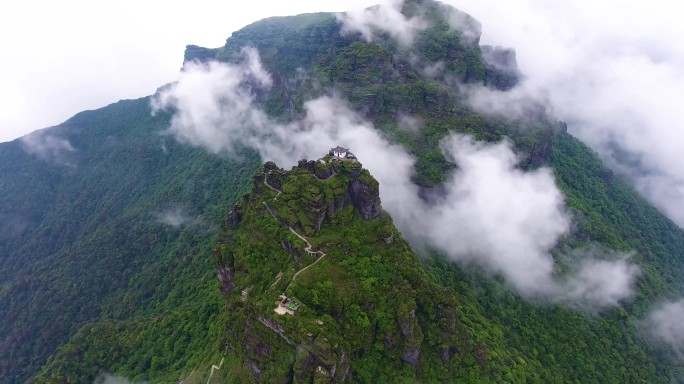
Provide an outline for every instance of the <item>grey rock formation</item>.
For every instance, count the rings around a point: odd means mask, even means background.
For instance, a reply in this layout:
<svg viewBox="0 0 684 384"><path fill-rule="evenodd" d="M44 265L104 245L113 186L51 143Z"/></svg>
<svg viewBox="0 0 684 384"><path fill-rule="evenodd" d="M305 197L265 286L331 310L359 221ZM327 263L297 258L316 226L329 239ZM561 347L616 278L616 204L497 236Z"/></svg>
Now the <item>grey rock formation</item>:
<svg viewBox="0 0 684 384"><path fill-rule="evenodd" d="M367 220L379 216L382 209L378 189L358 179L349 181L349 192L355 207L359 210L363 218Z"/></svg>
<svg viewBox="0 0 684 384"><path fill-rule="evenodd" d="M242 213L238 205L235 205L231 211L229 211L226 217L226 226L230 229L236 229L240 222L242 218Z"/></svg>
<svg viewBox="0 0 684 384"><path fill-rule="evenodd" d="M506 72L517 73L518 69L515 50L510 48L506 48L499 46L494 47L489 45L481 46L482 56L486 63L498 69Z"/></svg>
<svg viewBox="0 0 684 384"><path fill-rule="evenodd" d="M217 278L219 282L221 292L226 296L235 289L236 286L234 282L233 272L231 268L227 266L223 266L217 269Z"/></svg>
<svg viewBox="0 0 684 384"><path fill-rule="evenodd" d="M416 368L417 369L419 365L420 351L420 347L413 347L406 349L402 354L402 360L410 364Z"/></svg>

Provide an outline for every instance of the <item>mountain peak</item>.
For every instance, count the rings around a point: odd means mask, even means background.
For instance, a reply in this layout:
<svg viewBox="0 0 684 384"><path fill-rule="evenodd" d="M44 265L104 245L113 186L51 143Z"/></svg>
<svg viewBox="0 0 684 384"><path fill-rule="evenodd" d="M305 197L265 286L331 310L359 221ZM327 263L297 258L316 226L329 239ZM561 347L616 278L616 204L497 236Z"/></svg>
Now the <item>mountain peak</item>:
<svg viewBox="0 0 684 384"><path fill-rule="evenodd" d="M419 260L393 224L390 216L381 210L377 181L346 148L337 147L318 160L302 160L288 172L267 161L253 179L254 189L228 215L226 228L214 252L215 265L228 312L226 344L243 358L243 371L237 373L244 381L257 380L280 382L293 375L296 382L339 382L352 377L369 382L378 374L386 380L414 376L440 381L449 377L454 362L467 356L483 365L485 361L477 357L482 344L474 344L457 320L455 292L439 286L424 273ZM421 366L428 361L441 361L441 373Z"/></svg>

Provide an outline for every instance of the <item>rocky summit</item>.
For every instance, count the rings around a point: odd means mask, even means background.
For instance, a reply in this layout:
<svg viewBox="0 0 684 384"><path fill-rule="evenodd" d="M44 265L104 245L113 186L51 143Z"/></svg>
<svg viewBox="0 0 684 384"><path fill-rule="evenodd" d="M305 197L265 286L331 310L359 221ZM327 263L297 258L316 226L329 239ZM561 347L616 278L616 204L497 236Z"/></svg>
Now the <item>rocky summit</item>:
<svg viewBox="0 0 684 384"><path fill-rule="evenodd" d="M454 292L437 286L421 268L419 260L394 226L390 217L381 210L377 180L354 158L341 159L331 154L314 161L302 160L288 172L268 161L254 177L252 192L227 214L225 229L214 252L215 263L227 305L226 346L242 357L241 368L233 372L246 381L281 382L340 382L351 379L369 382L377 380L390 381L404 377L405 367L411 367L406 376L432 380L443 380L456 375L455 368L464 361L470 361L470 374L480 375L485 365L484 344L465 331L459 323Z"/></svg>

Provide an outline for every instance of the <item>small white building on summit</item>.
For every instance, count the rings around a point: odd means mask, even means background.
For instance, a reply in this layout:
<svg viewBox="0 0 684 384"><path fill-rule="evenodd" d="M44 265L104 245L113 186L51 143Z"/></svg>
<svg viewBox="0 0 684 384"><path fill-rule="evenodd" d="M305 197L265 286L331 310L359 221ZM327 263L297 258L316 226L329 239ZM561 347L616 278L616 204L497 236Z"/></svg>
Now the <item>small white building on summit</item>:
<svg viewBox="0 0 684 384"><path fill-rule="evenodd" d="M330 152L334 157L343 159L346 158L348 153L349 153L349 149L343 148L339 146L336 147L331 149Z"/></svg>

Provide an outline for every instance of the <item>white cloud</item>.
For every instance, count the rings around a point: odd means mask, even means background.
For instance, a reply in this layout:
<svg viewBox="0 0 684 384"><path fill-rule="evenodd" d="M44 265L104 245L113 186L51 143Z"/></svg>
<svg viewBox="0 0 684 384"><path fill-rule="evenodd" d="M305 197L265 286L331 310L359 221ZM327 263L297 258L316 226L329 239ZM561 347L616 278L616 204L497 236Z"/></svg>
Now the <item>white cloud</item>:
<svg viewBox="0 0 684 384"><path fill-rule="evenodd" d="M366 41L371 42L377 40L376 32L384 32L404 46L410 46L413 42L416 33L427 28L428 24L420 15L409 17L404 16L401 12L405 0L385 0L374 6L364 9L350 11L342 14L338 14L338 20L342 21L343 29L343 33L360 32Z"/></svg>
<svg viewBox="0 0 684 384"><path fill-rule="evenodd" d="M571 305L593 312L616 306L633 295L633 285L640 269L621 256L604 254L596 251L581 250L565 257L581 266L560 277L556 272L556 265L550 252L570 230L571 218L565 209L563 196L556 186L552 172L546 167L527 173L517 168L518 160L507 140L494 145L475 142L471 137L453 134L442 142L443 150L448 158L458 164L458 169L446 184L443 200L435 205L420 208L423 219L412 224L431 245L455 260L479 266L504 277L510 286L525 297Z"/></svg>
<svg viewBox="0 0 684 384"><path fill-rule="evenodd" d="M157 221L165 225L171 226L176 229L186 226L194 224L196 222L192 217L191 218L183 207L172 207L164 210L160 212L155 214Z"/></svg>
<svg viewBox="0 0 684 384"><path fill-rule="evenodd" d="M196 44L208 47L221 47L233 31L265 17L323 11L337 12L352 8L356 9L374 4L374 0L331 0L323 2L310 0L287 1L253 0L236 7L234 3L199 0L190 4L182 2L143 2L128 0L92 2L81 0L65 0L58 3L44 0L27 2L5 2L0 13L0 82L0 142L13 139L36 129L58 124L80 111L97 108L124 98L135 98L153 94L156 88L175 79L182 63L184 47L188 44Z"/></svg>
<svg viewBox="0 0 684 384"><path fill-rule="evenodd" d="M621 301L630 298L633 294L633 287L635 280L640 274L640 269L628 261L628 255L612 254L610 260L587 259L580 261L578 270L559 286L560 291L556 301L595 311L619 305Z"/></svg>
<svg viewBox="0 0 684 384"><path fill-rule="evenodd" d="M509 94L482 89L472 93L472 103L482 111L492 111L512 114L524 112L530 99L539 101L548 106L550 111L569 123L569 130L598 151L611 167L626 175L640 192L677 223L684 226L684 166L677 160L684 149L684 136L680 131L679 102L684 96L684 48L676 37L684 35L684 25L678 19L680 5L675 2L661 2L656 5L644 2L611 0L598 2L586 0L569 2L533 0L495 1L452 0L448 2L478 18L483 24L482 42L516 48L518 63L526 80ZM638 160L638 166L626 162L614 150L615 144Z"/></svg>
<svg viewBox="0 0 684 384"><path fill-rule="evenodd" d="M680 359L684 359L684 300L680 300L675 302L665 302L650 312L646 318L640 324L642 330L650 339L658 344L663 344L671 347Z"/></svg>
<svg viewBox="0 0 684 384"><path fill-rule="evenodd" d="M253 56L244 65L214 64L188 67L177 83L163 91L156 100L157 106L176 110L170 130L179 140L204 147L215 153L223 152L232 153L238 144L257 149L264 160L274 160L282 167L293 166L300 158L318 158L337 144L350 148L379 181L382 202L402 231L415 242L423 242L459 262L476 265L503 277L511 287L525 297L545 301L559 302L595 311L614 306L631 296L638 268L622 258L604 261L605 254L598 258L583 257L580 269L565 276L557 276L550 251L570 229L570 218L565 209L562 195L556 186L552 172L545 168L532 172L524 172L516 168L518 160L508 141L490 145L475 142L468 136L452 135L442 142L445 155L460 166L445 185L445 194L435 203L429 204L419 198L418 188L411 182L414 160L402 147L390 144L373 126L350 109L344 101L336 97L323 97L304 103L304 119L287 124L276 123L253 104L253 87L268 86L244 80L263 70Z"/></svg>
<svg viewBox="0 0 684 384"><path fill-rule="evenodd" d="M44 130L34 132L21 138L22 148L28 153L35 155L44 160L61 165L71 165L67 158L67 153L76 151L75 149L67 139L60 138Z"/></svg>
<svg viewBox="0 0 684 384"><path fill-rule="evenodd" d="M94 380L94 384L133 384L133 382L126 378L122 376L118 376L107 373L102 373Z"/></svg>
<svg viewBox="0 0 684 384"><path fill-rule="evenodd" d="M256 87L270 87L271 79L261 66L258 55L254 49L244 49L245 62L238 64L225 64L216 62L204 63L187 62L178 81L157 95L153 100L152 106L155 111L170 106L176 109L169 132L182 142L205 147L214 153L232 150L234 136L251 126L259 131L268 119L262 111L254 109L252 105L253 99L251 88L246 82L252 81Z"/></svg>
<svg viewBox="0 0 684 384"><path fill-rule="evenodd" d="M612 153L607 144L614 141L636 155L647 172L635 173L633 169L612 160L612 166L631 176L639 190L681 225L684 221L681 205L684 198L684 169L677 160L684 146L684 136L679 134L678 102L684 92L684 48L676 38L684 34L677 2L661 2L656 5L634 1L572 1L512 0L508 2L471 0L447 0L449 4L469 13L483 23L483 43L515 47L520 68L528 78L517 100L529 97L545 100L561 118L570 122L569 128L610 160ZM79 111L98 107L121 98L138 97L152 93L157 87L172 80L177 72L185 44L192 43L212 47L221 46L230 33L248 22L277 14L293 14L310 11L341 11L351 8L363 16L361 9L378 2L370 0L316 2L312 1L284 2L257 0L241 6L238 13L232 4L197 3L191 8L181 3L164 5L164 17L159 17L158 5L134 3L128 0L94 4L76 0L58 3L38 2L41 12L34 12L37 3L12 2L0 14L0 81L3 85L0 96L0 141L14 138L34 129L58 123ZM384 3L386 7L397 9L397 0ZM361 15L359 24L368 28ZM408 32L417 29L409 24Z"/></svg>
<svg viewBox="0 0 684 384"><path fill-rule="evenodd" d="M525 294L535 294L539 285L549 285L553 270L553 261L547 253L570 228L570 220L564 210L562 193L556 188L551 170L543 168L534 172L526 173L515 168L517 158L506 141L492 146L474 142L470 137L454 135L443 142L443 148L449 159L458 163L459 169L447 183L447 196L443 203L432 209L429 216L435 217L426 221L427 237L444 251L466 261L477 263L497 272L505 273L513 285Z"/></svg>
<svg viewBox="0 0 684 384"><path fill-rule="evenodd" d="M641 2L612 0L599 2L585 0L570 3L536 0L515 0L502 4L496 1L446 0L448 4L467 12L482 22L482 43L513 47L524 79L520 86L507 93L476 86L462 87L472 107L483 113L517 117L528 115L536 102L545 105L550 113L569 122L569 130L598 151L611 167L627 177L638 191L680 225L684 225L684 168L677 160L684 147L684 135L680 134L679 102L684 96L684 49L674 37L684 35L684 26L676 17L680 6L675 2L666 2L654 7ZM404 1L386 0L377 7L342 18L349 30L360 31L367 40L374 40L373 30L385 31L409 48L417 33L427 26L421 18L407 18L399 13ZM476 41L481 25L463 13L452 11L448 15L453 28L464 31ZM425 76L434 77L439 74L442 63L415 64ZM625 161L623 153L638 161Z"/></svg>
<svg viewBox="0 0 684 384"><path fill-rule="evenodd" d="M419 116L403 115L403 114L398 117L398 127L403 130L407 131L414 134L418 134L424 126L424 122Z"/></svg>

